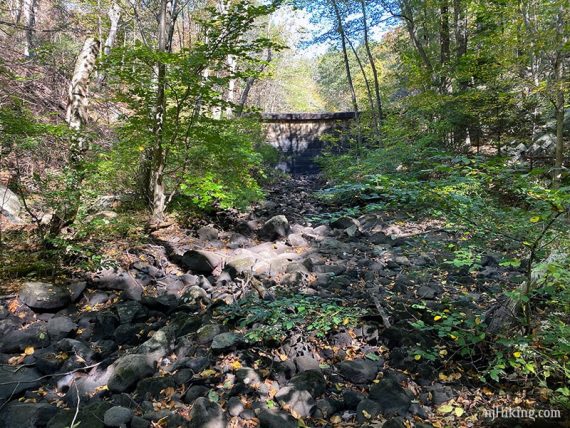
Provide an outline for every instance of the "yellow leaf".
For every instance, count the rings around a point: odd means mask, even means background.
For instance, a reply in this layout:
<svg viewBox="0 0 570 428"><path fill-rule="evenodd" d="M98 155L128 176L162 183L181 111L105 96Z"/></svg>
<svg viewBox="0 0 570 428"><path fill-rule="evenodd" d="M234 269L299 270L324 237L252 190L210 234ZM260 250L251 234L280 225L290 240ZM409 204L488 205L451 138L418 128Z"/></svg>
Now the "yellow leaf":
<svg viewBox="0 0 570 428"><path fill-rule="evenodd" d="M437 314L434 318L434 321L438 321L438 320L442 319L442 317L438 315Z"/></svg>
<svg viewBox="0 0 570 428"><path fill-rule="evenodd" d="M441 405L437 410L438 413L445 414L451 413L453 410L453 406L448 404L443 404L445 405Z"/></svg>
<svg viewBox="0 0 570 428"><path fill-rule="evenodd" d="M349 324L350 321L349 318L344 318L342 324L345 325Z"/></svg>
<svg viewBox="0 0 570 428"><path fill-rule="evenodd" d="M414 358L417 362L418 361L422 358L421 355L417 354L414 356Z"/></svg>
<svg viewBox="0 0 570 428"><path fill-rule="evenodd" d="M532 223L536 223L540 221L540 216L534 216L530 218L530 222Z"/></svg>
<svg viewBox="0 0 570 428"><path fill-rule="evenodd" d="M233 361L230 365L233 370L237 370L243 367L239 361Z"/></svg>
<svg viewBox="0 0 570 428"><path fill-rule="evenodd" d="M461 417L464 413L464 409L460 407L456 407L454 410L454 414L458 417Z"/></svg>
<svg viewBox="0 0 570 428"><path fill-rule="evenodd" d="M287 355L283 354L279 354L279 357L281 361L286 361L288 359Z"/></svg>
<svg viewBox="0 0 570 428"><path fill-rule="evenodd" d="M451 339L453 340L457 340L458 338L458 337L452 334L450 334Z"/></svg>
<svg viewBox="0 0 570 428"><path fill-rule="evenodd" d="M447 355L448 353L448 351L444 349L443 349L439 351L439 355L442 356L442 357Z"/></svg>
<svg viewBox="0 0 570 428"><path fill-rule="evenodd" d="M209 377L210 377L216 374L216 371L211 369L209 369L202 371L200 374L200 376L204 378Z"/></svg>
<svg viewBox="0 0 570 428"><path fill-rule="evenodd" d="M30 346L26 347L24 351L25 355L32 355L34 352L35 351L33 346Z"/></svg>
<svg viewBox="0 0 570 428"><path fill-rule="evenodd" d="M523 354L519 351L517 351L513 353L513 356L516 358L520 358L522 355Z"/></svg>
<svg viewBox="0 0 570 428"><path fill-rule="evenodd" d="M363 416L368 419L369 419L373 416L365 410L363 408L362 412Z"/></svg>
<svg viewBox="0 0 570 428"><path fill-rule="evenodd" d="M342 422L342 418L340 416L336 415L330 419L330 421L331 423L336 424L340 424Z"/></svg>
<svg viewBox="0 0 570 428"><path fill-rule="evenodd" d="M444 381L444 382L448 380L448 376L443 373L439 373L438 378L440 379L438 380Z"/></svg>
<svg viewBox="0 0 570 428"><path fill-rule="evenodd" d="M478 316L475 320L475 324L477 325L481 324L481 320Z"/></svg>

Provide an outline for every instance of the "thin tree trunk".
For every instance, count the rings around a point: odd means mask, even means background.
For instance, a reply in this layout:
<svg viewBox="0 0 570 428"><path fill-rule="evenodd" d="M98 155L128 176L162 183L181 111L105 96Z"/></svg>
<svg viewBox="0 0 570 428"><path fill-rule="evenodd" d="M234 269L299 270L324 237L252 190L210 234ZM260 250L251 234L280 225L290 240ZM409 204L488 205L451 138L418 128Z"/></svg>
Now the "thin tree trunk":
<svg viewBox="0 0 570 428"><path fill-rule="evenodd" d="M450 45L449 22L449 9L448 0L440 0L440 74L441 72L440 81L440 89L441 93L445 93L449 92L449 79L448 74L449 72L448 67L450 56Z"/></svg>
<svg viewBox="0 0 570 428"><path fill-rule="evenodd" d="M24 0L22 5L23 9L23 14L25 29L24 52L25 57L30 57L33 55L34 43L35 14L37 4L37 0Z"/></svg>
<svg viewBox="0 0 570 428"><path fill-rule="evenodd" d="M110 27L109 32L105 41L104 48L103 52L105 56L109 54L112 47L115 41L121 16L121 9L117 3L113 3L109 9L108 14L110 21Z"/></svg>
<svg viewBox="0 0 570 428"><path fill-rule="evenodd" d="M85 137L81 134L81 129L87 121L88 93L89 86L95 67L100 45L98 40L89 37L85 42L82 50L76 61L74 72L68 91L68 100L66 120L73 133L70 150L70 159L67 167L69 176L67 179L66 196L56 211L49 225L49 236L53 238L59 234L63 228L68 226L74 222L79 208L81 195L81 188L84 177L84 157L87 149Z"/></svg>
<svg viewBox="0 0 570 428"><path fill-rule="evenodd" d="M230 79L228 85L227 102L231 104L226 107L226 117L230 119L233 115L233 105L235 102L236 83L236 79L232 77L235 73L237 66L237 61L234 55L228 55L227 58L228 69L230 74Z"/></svg>
<svg viewBox="0 0 570 428"><path fill-rule="evenodd" d="M336 0L332 0L332 3L337 21L337 30L340 36L344 63L346 73L347 81L349 86L353 108L355 112L358 112L358 105L352 77L349 63L347 50L345 38L345 33L339 8Z"/></svg>
<svg viewBox="0 0 570 428"><path fill-rule="evenodd" d="M383 126L382 125L383 119L383 111L380 93L379 80L378 73L374 59L370 48L368 28L367 20L367 16L366 5L365 0L361 0L361 6L363 15L364 27L364 42L366 51L373 75L376 100L376 106L378 113L378 117L379 127Z"/></svg>
<svg viewBox="0 0 570 428"><path fill-rule="evenodd" d="M357 52L353 44L349 38L346 39L356 59L362 74L365 83L367 96L370 106L371 112L373 116L375 129L378 129L378 125L379 125L373 100L371 87L363 65Z"/></svg>
<svg viewBox="0 0 570 428"><path fill-rule="evenodd" d="M565 22L564 18L565 14L564 6L561 5L557 23L557 40L559 41L554 64L554 81L556 94L556 98L554 103L556 120L556 140L555 159L553 175L553 186L558 187L561 181L564 156L564 130L565 100L563 84L564 74L564 54L562 50L567 43L568 37L564 32Z"/></svg>

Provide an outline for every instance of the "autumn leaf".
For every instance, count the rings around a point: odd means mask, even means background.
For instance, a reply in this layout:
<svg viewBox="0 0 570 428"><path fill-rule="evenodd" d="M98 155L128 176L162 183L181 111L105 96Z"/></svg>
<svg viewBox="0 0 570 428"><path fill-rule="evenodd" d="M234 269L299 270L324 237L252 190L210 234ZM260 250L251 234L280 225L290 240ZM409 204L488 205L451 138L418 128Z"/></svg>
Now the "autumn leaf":
<svg viewBox="0 0 570 428"><path fill-rule="evenodd" d="M448 404L444 404L437 408L437 412L443 414L447 414L452 412L453 410L453 406Z"/></svg>
<svg viewBox="0 0 570 428"><path fill-rule="evenodd" d="M460 417L464 414L464 409L460 407L456 407L454 410L454 412L455 416Z"/></svg>
<svg viewBox="0 0 570 428"><path fill-rule="evenodd" d="M25 348L24 353L25 355L29 355L28 356L33 354L34 352L35 351L33 346L29 346Z"/></svg>

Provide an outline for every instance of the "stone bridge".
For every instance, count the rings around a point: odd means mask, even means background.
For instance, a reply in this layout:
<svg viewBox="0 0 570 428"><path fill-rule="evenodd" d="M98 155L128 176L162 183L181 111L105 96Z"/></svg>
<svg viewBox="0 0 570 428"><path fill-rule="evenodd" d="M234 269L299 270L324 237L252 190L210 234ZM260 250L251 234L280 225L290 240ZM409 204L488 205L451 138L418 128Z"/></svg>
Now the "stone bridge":
<svg viewBox="0 0 570 428"><path fill-rule="evenodd" d="M278 168L293 174L312 174L317 173L319 169L314 158L320 154L326 143L322 140L323 136L346 128L350 122L356 118L356 112L338 112L336 113L267 113L262 115L262 119L265 124L267 142L279 150L280 156Z"/></svg>

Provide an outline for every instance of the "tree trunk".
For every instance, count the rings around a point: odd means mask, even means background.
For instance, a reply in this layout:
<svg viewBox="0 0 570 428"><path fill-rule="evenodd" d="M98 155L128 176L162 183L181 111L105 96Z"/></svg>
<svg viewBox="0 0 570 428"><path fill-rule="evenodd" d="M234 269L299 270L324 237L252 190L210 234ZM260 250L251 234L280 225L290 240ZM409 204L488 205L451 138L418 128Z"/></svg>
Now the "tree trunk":
<svg viewBox="0 0 570 428"><path fill-rule="evenodd" d="M166 197L164 185L164 169L166 160L163 136L166 105L166 64L159 60L156 65L157 75L157 91L154 112L154 126L153 130L154 138L154 144L151 157L150 188L149 192L151 199L151 223L159 223L164 220L164 216L166 205ZM161 0L160 9L158 33L158 52L162 53L170 50L169 34L171 34L170 27L172 24L172 3L168 0Z"/></svg>
<svg viewBox="0 0 570 428"><path fill-rule="evenodd" d="M450 58L450 44L449 21L449 11L448 0L440 0L440 74L441 72L440 81L440 89L441 93L446 93L450 91L448 72L449 74L448 66Z"/></svg>
<svg viewBox="0 0 570 428"><path fill-rule="evenodd" d="M374 122L374 127L378 130L379 124L373 100L371 87L363 65L357 52L352 42L351 42L349 38L346 39L356 59L362 74L365 83L367 96L369 103Z"/></svg>
<svg viewBox="0 0 570 428"><path fill-rule="evenodd" d="M238 110L238 116L242 115L250 92L256 80L256 78L252 76L247 79L243 90L241 95ZM267 53L266 62L269 63L272 59L272 52L271 48L267 48ZM260 74L265 69L266 65L264 63L259 70Z"/></svg>
<svg viewBox="0 0 570 428"><path fill-rule="evenodd" d="M23 0L22 9L23 7L23 14L25 30L24 51L24 56L29 57L33 56L34 40L35 15L37 4L37 0Z"/></svg>
<svg viewBox="0 0 570 428"><path fill-rule="evenodd" d="M351 95L352 105L355 112L358 112L358 106L349 63L346 44L344 27L343 27L341 14L336 0L332 0L332 3L337 21L337 30L340 36L344 63L346 75Z"/></svg>
<svg viewBox="0 0 570 428"><path fill-rule="evenodd" d="M230 74L230 79L228 83L228 90L227 97L226 101L231 104L226 107L226 117L230 119L233 115L233 105L235 102L235 93L236 79L232 77L235 74L237 66L237 62L234 55L228 55L227 60L228 70Z"/></svg>
<svg viewBox="0 0 570 428"><path fill-rule="evenodd" d="M378 72L376 66L370 47L368 30L367 19L367 14L365 0L361 0L361 7L363 15L364 29L364 41L365 47L369 62L371 66L373 75L374 85L376 100L376 106L378 114L378 122L380 128L382 126L383 118L383 111L380 93Z"/></svg>
<svg viewBox="0 0 570 428"><path fill-rule="evenodd" d="M121 16L121 9L117 3L113 3L109 9L108 14L110 21L110 27L109 32L104 45L104 55L108 55L115 41Z"/></svg>
<svg viewBox="0 0 570 428"><path fill-rule="evenodd" d="M88 93L89 86L99 51L99 41L89 37L85 42L82 50L76 61L74 72L68 91L68 102L66 116L66 120L73 133L70 150L70 157L67 167L69 176L67 182L65 198L57 209L49 225L49 234L51 238L56 237L64 227L71 225L75 220L80 204L82 182L84 178L84 156L87 148L85 139L81 132L81 128L87 121Z"/></svg>
<svg viewBox="0 0 570 428"><path fill-rule="evenodd" d="M564 18L565 13L564 6L561 6L559 13L557 25L557 38L559 41L554 64L554 80L556 95L554 103L556 120L556 140L555 159L553 175L553 187L558 187L561 181L564 156L564 128L565 100L563 84L564 84L564 54L562 50L567 43L568 37L564 32L565 23Z"/></svg>

